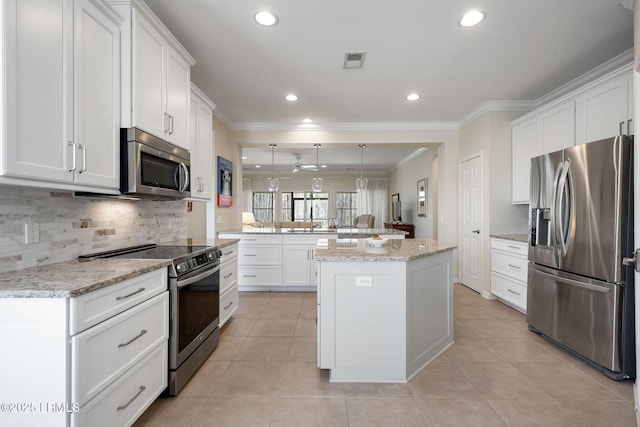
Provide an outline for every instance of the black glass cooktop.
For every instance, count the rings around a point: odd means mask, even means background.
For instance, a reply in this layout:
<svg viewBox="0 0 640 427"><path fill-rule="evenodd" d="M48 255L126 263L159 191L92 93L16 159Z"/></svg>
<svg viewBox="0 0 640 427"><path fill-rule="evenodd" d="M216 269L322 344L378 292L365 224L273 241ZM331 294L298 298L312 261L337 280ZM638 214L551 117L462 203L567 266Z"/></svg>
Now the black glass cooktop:
<svg viewBox="0 0 640 427"><path fill-rule="evenodd" d="M166 259L175 260L190 256L197 255L211 248L206 246L197 246L193 245L175 246L149 245L142 245L133 247L119 249L115 250L83 255L78 258L81 260L89 260L99 258L145 259Z"/></svg>

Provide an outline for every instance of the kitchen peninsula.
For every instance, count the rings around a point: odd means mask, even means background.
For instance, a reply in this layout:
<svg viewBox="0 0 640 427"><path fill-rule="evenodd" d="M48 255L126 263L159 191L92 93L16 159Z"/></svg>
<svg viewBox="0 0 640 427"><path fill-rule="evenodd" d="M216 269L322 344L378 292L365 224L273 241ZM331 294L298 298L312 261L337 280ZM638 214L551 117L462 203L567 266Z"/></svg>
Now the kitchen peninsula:
<svg viewBox="0 0 640 427"><path fill-rule="evenodd" d="M245 226L242 230L219 232L217 237L225 239L238 239L238 286L241 291L267 290L272 291L284 290L291 291L316 291L316 264L314 254L319 239L363 238L381 236L391 239L404 239L406 233L400 230L388 229L348 228L328 229L264 227L255 227Z"/></svg>
<svg viewBox="0 0 640 427"><path fill-rule="evenodd" d="M329 239L320 241L314 257L318 262L318 368L330 370L330 382L378 382L405 383L453 343L453 287L452 252L455 247L432 240L412 240Z"/></svg>

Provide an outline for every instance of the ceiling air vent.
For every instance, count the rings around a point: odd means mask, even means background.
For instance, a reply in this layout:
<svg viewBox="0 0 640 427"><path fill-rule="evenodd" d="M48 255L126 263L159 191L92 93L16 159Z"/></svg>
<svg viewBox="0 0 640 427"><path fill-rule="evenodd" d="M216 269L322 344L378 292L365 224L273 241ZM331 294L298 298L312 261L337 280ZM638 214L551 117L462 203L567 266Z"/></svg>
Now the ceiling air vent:
<svg viewBox="0 0 640 427"><path fill-rule="evenodd" d="M349 52L345 52L344 59L344 64L343 69L350 69L363 68L364 60L365 60L366 52L362 51L353 51Z"/></svg>

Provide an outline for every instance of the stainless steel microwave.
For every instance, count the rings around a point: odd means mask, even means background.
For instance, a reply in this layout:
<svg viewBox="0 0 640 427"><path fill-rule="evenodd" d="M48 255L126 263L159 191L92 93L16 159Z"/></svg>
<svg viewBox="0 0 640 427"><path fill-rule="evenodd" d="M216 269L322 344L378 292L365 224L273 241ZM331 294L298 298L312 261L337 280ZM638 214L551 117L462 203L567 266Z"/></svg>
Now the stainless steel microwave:
<svg viewBox="0 0 640 427"><path fill-rule="evenodd" d="M190 197L190 152L136 128L121 129L121 172L120 189L122 194L134 197L157 199L180 199Z"/></svg>

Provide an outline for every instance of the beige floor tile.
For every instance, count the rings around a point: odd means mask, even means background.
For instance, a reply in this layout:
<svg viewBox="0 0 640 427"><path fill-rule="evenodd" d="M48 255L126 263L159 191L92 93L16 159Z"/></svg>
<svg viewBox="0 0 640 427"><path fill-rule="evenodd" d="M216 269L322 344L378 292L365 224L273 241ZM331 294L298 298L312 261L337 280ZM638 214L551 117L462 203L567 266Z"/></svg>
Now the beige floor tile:
<svg viewBox="0 0 640 427"><path fill-rule="evenodd" d="M295 319L263 319L261 318L256 320L248 335L254 337L258 336L265 337L289 337L294 336L297 320Z"/></svg>
<svg viewBox="0 0 640 427"><path fill-rule="evenodd" d="M414 397L430 399L484 399L483 395L465 376L454 362L445 362L437 360L424 369L408 383Z"/></svg>
<svg viewBox="0 0 640 427"><path fill-rule="evenodd" d="M408 384L376 383L344 383L346 397L368 397L391 398L413 398L413 395Z"/></svg>
<svg viewBox="0 0 640 427"><path fill-rule="evenodd" d="M209 358L215 360L233 360L238 351L246 340L246 337L235 337L231 336L227 337L223 329L220 340L219 344Z"/></svg>
<svg viewBox="0 0 640 427"><path fill-rule="evenodd" d="M203 397L185 397L180 396L176 397L161 397L154 402L152 406L134 425L137 427L163 427L190 426L204 408L207 398Z"/></svg>
<svg viewBox="0 0 640 427"><path fill-rule="evenodd" d="M312 337L294 337L292 345L289 354L288 361L298 361L317 362L317 339Z"/></svg>
<svg viewBox="0 0 640 427"><path fill-rule="evenodd" d="M232 361L224 373L213 393L214 396L277 396L284 373L286 372L287 362L282 362Z"/></svg>
<svg viewBox="0 0 640 427"><path fill-rule="evenodd" d="M477 337L478 335L474 332L470 326L470 323L474 321L470 320L459 320L454 317L454 339L457 339L461 337Z"/></svg>
<svg viewBox="0 0 640 427"><path fill-rule="evenodd" d="M360 398L354 397L347 399L347 405L349 420L349 427L379 427L396 426L411 427L428 426L414 399L367 398Z"/></svg>
<svg viewBox="0 0 640 427"><path fill-rule="evenodd" d="M348 427L348 422L346 398L311 398L281 397L277 399L274 412L269 427Z"/></svg>
<svg viewBox="0 0 640 427"><path fill-rule="evenodd" d="M564 427L583 427L592 424L587 424L578 418L565 408L564 402L552 401L536 401L512 399L513 400L492 399L488 402L493 408L508 425L514 427L549 427L553 426Z"/></svg>
<svg viewBox="0 0 640 427"><path fill-rule="evenodd" d="M482 307L474 306L468 305L470 306L459 306L455 311L454 318L461 320L465 320L482 319L486 320L495 318L494 314L489 312Z"/></svg>
<svg viewBox="0 0 640 427"><path fill-rule="evenodd" d="M268 427L275 407L276 398L266 397L248 397L241 396L237 397L214 397L206 401L201 412L191 427Z"/></svg>
<svg viewBox="0 0 640 427"><path fill-rule="evenodd" d="M528 329L525 323L504 321L503 319L476 319L468 323L469 328L479 337L522 337L527 336L532 333Z"/></svg>
<svg viewBox="0 0 640 427"><path fill-rule="evenodd" d="M247 361L287 361L293 341L293 337L247 337L245 341L235 355L234 360Z"/></svg>
<svg viewBox="0 0 640 427"><path fill-rule="evenodd" d="M517 399L548 400L552 398L548 392L513 366L507 363L456 363L465 376L482 394L486 399Z"/></svg>
<svg viewBox="0 0 640 427"><path fill-rule="evenodd" d="M560 365L523 363L513 364L521 373L531 381L547 391L548 394L559 400L580 400L601 401L622 400L619 396L609 391L604 387L586 375L574 369L567 365Z"/></svg>
<svg viewBox="0 0 640 427"><path fill-rule="evenodd" d="M315 319L317 316L317 301L315 297L315 292L313 299L309 298L304 298L300 309L299 318L311 319Z"/></svg>
<svg viewBox="0 0 640 427"><path fill-rule="evenodd" d="M502 356L487 342L486 338L465 337L455 338L455 343L445 352L445 356L450 360L461 362L506 362L507 360Z"/></svg>
<svg viewBox="0 0 640 427"><path fill-rule="evenodd" d="M545 363L550 363L557 364L563 362L556 355L548 350L542 345L531 338L519 337L511 338L485 338L485 343L505 358L505 360L516 363L522 362Z"/></svg>
<svg viewBox="0 0 640 427"><path fill-rule="evenodd" d="M221 361L209 358L191 379L183 390L179 394L180 397L207 397L211 395L218 384L222 376L231 362L229 361Z"/></svg>
<svg viewBox="0 0 640 427"><path fill-rule="evenodd" d="M570 367L579 371L618 396L625 401L632 402L634 401L634 394L633 390L634 380L630 379L619 381L612 380L599 371L584 363L579 364L571 364Z"/></svg>
<svg viewBox="0 0 640 427"><path fill-rule="evenodd" d="M231 317L228 322L224 326L221 332L225 337L235 336L236 337L247 337L256 322L257 319L249 318L237 318Z"/></svg>
<svg viewBox="0 0 640 427"><path fill-rule="evenodd" d="M295 336L300 337L304 336L307 337L317 337L317 325L315 319L309 319L299 318L296 325L295 330Z"/></svg>
<svg viewBox="0 0 640 427"><path fill-rule="evenodd" d="M506 425L500 417L485 400L432 400L418 399L417 404L430 427L456 427L463 426L486 427L498 427Z"/></svg>
<svg viewBox="0 0 640 427"><path fill-rule="evenodd" d="M633 403L629 402L584 402L572 401L570 402L564 402L564 407L575 415L584 425L588 425L594 427L636 427L636 416Z"/></svg>
<svg viewBox="0 0 640 427"><path fill-rule="evenodd" d="M302 298L298 300L294 299L278 298L273 298L265 308L259 318L290 318L297 319L299 314L302 302Z"/></svg>
<svg viewBox="0 0 640 427"><path fill-rule="evenodd" d="M319 370L315 362L288 362L280 387L279 396L284 397L345 397L344 384L340 383L329 383L329 370Z"/></svg>

